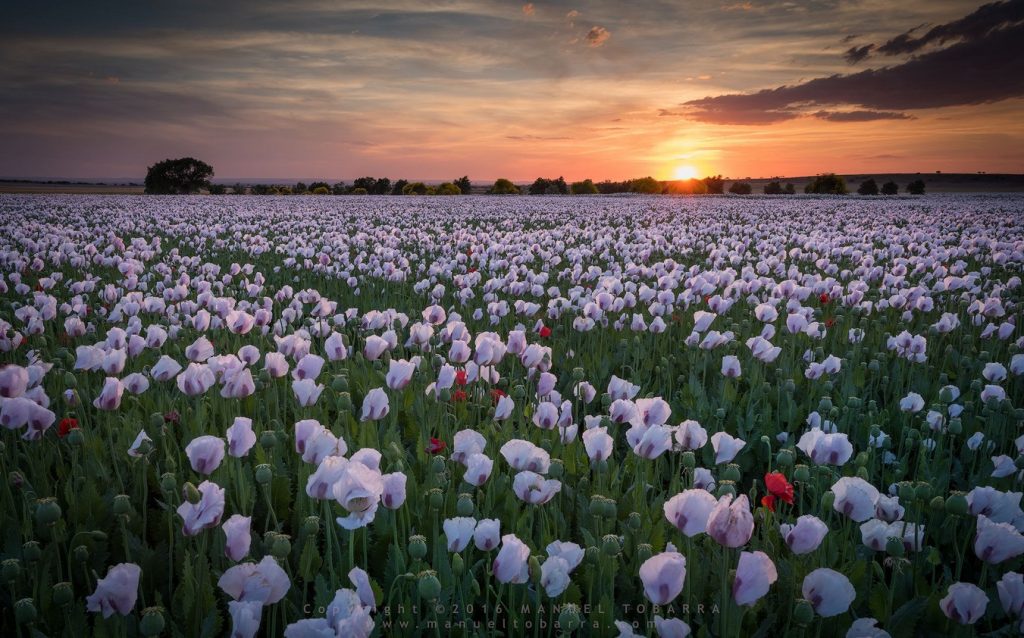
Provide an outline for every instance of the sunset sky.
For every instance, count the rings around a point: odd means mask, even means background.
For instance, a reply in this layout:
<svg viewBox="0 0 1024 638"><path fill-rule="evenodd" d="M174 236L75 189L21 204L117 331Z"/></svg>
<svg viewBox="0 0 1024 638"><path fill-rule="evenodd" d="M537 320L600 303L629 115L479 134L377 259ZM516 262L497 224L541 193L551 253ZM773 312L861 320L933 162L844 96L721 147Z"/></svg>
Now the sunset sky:
<svg viewBox="0 0 1024 638"><path fill-rule="evenodd" d="M866 172L1024 172L1024 0L983 4L945 0L852 0L713 2L552 2L416 1L330 2L325 0L178 2L45 1L9 3L0 26L0 177L142 177L147 165L168 157L195 156L213 165L219 178L347 178L368 175L445 180L467 174L476 181L564 175L568 180L721 173L733 177Z"/></svg>

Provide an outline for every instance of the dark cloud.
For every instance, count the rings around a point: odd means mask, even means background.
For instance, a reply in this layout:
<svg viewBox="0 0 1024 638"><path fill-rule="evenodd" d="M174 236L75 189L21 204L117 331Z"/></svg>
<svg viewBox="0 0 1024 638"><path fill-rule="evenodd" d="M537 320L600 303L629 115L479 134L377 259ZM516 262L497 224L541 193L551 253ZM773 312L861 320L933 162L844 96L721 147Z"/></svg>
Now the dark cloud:
<svg viewBox="0 0 1024 638"><path fill-rule="evenodd" d="M591 47L600 47L611 37L611 33L603 27L599 26L593 26L584 38Z"/></svg>
<svg viewBox="0 0 1024 638"><path fill-rule="evenodd" d="M863 122L881 120L901 120L914 119L909 115L901 112L887 111L858 110L854 111L832 111L822 110L812 114L816 118L834 122Z"/></svg>
<svg viewBox="0 0 1024 638"><path fill-rule="evenodd" d="M874 44L869 44L858 47L856 46L850 48L845 52L844 56L850 64L855 64L866 58L874 48Z"/></svg>
<svg viewBox="0 0 1024 638"><path fill-rule="evenodd" d="M840 43L845 45L861 36L858 34L850 34L841 39Z"/></svg>
<svg viewBox="0 0 1024 638"><path fill-rule="evenodd" d="M1007 0L1000 2L993 2L982 6L972 13L958 20L933 27L920 37L913 37L915 29L902 33L877 48L878 52L887 55L894 55L914 53L931 44L942 44L956 40L972 41L982 39L998 30L1024 22L1024 0Z"/></svg>
<svg viewBox="0 0 1024 638"><path fill-rule="evenodd" d="M1024 24L996 30L984 39L963 41L943 49L924 54L892 67L870 69L854 74L830 76L795 85L763 90L752 94L729 94L695 100L685 103L691 110L691 119L720 124L761 124L789 120L803 115L806 108L840 105L854 106L869 110L897 111L989 103L1024 96Z"/></svg>

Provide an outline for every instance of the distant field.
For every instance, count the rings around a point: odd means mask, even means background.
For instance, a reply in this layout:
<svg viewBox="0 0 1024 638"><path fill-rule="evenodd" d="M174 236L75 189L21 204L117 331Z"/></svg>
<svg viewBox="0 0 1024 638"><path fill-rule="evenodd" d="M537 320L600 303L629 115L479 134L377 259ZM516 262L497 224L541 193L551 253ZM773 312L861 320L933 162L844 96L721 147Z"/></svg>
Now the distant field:
<svg viewBox="0 0 1024 638"><path fill-rule="evenodd" d="M142 186L92 184L54 184L30 182L0 182L0 193L37 194L140 194L144 191Z"/></svg>

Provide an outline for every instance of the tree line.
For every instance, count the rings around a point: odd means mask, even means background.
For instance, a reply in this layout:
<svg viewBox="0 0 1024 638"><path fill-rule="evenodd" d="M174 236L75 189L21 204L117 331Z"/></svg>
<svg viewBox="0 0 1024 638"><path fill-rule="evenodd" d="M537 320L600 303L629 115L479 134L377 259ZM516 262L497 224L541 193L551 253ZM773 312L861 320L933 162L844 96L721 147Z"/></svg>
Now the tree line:
<svg viewBox="0 0 1024 638"><path fill-rule="evenodd" d="M214 172L210 165L193 158L160 161L147 169L144 192L155 194L189 194L204 190L215 195L231 193L261 195L459 195L472 193L472 182L467 175L437 185L399 179L393 182L387 177L359 177L351 183L316 181L307 184L300 181L293 185L279 184L237 184L230 186L210 182ZM520 187L507 178L498 178L485 193L496 195L586 195L626 193L684 195L725 194L727 179L715 174L701 179L675 180L658 180L650 176L620 181L605 180L597 183L590 179L567 183L564 177L552 178L538 177L531 185ZM844 195L849 192L843 177L832 173L817 175L804 189L804 193ZM891 180L879 187L872 177L861 182L856 192L861 195L896 195L900 187ZM764 195L792 195L796 193L794 184L773 180L763 186ZM751 195L753 190L751 183L737 180L730 184L727 192L737 195ZM913 195L925 194L925 182L918 178L906 185L906 192Z"/></svg>

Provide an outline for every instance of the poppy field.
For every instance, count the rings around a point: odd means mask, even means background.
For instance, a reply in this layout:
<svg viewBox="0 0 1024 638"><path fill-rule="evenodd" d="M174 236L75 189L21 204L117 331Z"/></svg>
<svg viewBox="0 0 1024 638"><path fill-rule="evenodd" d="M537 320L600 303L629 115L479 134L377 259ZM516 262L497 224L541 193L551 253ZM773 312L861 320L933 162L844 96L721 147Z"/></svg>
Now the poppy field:
<svg viewBox="0 0 1024 638"><path fill-rule="evenodd" d="M1024 435L1024 333L1021 329L1024 197L939 195L920 198L376 197L0 196L0 634L7 636L688 636L1009 636L1024 631Z"/></svg>

